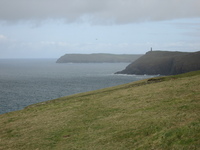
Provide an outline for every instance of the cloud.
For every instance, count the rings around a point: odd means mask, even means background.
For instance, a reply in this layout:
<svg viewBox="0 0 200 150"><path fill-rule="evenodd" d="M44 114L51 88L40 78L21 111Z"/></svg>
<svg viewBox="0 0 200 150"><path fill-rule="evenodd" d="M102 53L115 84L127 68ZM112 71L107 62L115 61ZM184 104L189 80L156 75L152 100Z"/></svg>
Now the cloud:
<svg viewBox="0 0 200 150"><path fill-rule="evenodd" d="M89 21L92 23L100 24L111 23L117 23L122 24L134 22L145 21L149 21L166 20L182 18L189 18L200 17L200 0L17 0L0 0L0 20L3 21L10 22L27 21L31 20L38 21L49 19L64 19L68 22L85 21Z"/></svg>
<svg viewBox="0 0 200 150"><path fill-rule="evenodd" d="M4 41L8 39L7 38L6 36L0 34L0 41Z"/></svg>

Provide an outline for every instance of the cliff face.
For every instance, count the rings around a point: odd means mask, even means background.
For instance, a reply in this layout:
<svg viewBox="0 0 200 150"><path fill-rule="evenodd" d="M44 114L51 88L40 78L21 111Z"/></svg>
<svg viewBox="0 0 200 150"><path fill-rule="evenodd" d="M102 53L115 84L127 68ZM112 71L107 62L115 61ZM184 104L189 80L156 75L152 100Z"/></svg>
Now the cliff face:
<svg viewBox="0 0 200 150"><path fill-rule="evenodd" d="M160 51L150 51L129 65L123 70L116 73L117 74L133 74L142 75L146 74L151 75L155 75L159 74L162 75L173 75L187 72L192 71L200 70L200 51L191 53L187 52L178 52Z"/></svg>
<svg viewBox="0 0 200 150"><path fill-rule="evenodd" d="M119 55L115 54L67 54L65 55L60 57L57 61L57 63L103 63L107 62L110 63L125 62L129 62L129 63L134 61L143 55L139 55L123 54Z"/></svg>

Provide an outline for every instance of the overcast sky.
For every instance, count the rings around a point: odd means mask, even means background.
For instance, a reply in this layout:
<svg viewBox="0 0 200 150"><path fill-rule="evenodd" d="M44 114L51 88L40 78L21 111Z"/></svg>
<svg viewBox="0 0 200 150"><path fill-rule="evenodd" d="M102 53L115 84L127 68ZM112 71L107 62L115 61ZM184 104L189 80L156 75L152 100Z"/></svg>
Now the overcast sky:
<svg viewBox="0 0 200 150"><path fill-rule="evenodd" d="M127 54L143 54L148 51L151 47L155 50L184 51L192 52L200 50L200 0L0 0L0 58L57 58L67 53L104 53Z"/></svg>

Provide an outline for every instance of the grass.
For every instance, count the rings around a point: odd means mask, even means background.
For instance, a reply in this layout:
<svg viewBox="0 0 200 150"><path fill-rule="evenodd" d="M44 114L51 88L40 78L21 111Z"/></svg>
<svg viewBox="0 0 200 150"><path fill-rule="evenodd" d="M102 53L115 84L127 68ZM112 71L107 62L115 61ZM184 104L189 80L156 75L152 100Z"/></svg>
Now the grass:
<svg viewBox="0 0 200 150"><path fill-rule="evenodd" d="M75 150L79 149L84 150L109 150L114 149L119 150L142 149L163 149L170 150L175 149L180 150L192 150L199 149L200 143L200 71L174 76L160 77L143 80L127 84L100 90L73 95L37 104L32 105L22 110L8 113L0 115L0 150L48 150L52 149L59 150Z"/></svg>

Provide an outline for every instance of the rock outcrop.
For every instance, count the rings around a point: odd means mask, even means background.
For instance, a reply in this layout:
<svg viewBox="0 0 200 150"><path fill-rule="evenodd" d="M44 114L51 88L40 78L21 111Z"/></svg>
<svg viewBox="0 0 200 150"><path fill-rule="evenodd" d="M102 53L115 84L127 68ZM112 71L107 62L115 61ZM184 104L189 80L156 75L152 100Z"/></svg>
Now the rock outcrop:
<svg viewBox="0 0 200 150"><path fill-rule="evenodd" d="M200 70L200 51L196 52L179 52L161 51L150 51L129 65L123 70L116 73L117 74L128 74L145 75L143 74L152 75L158 75L156 74L165 75L172 75L193 71Z"/></svg>

